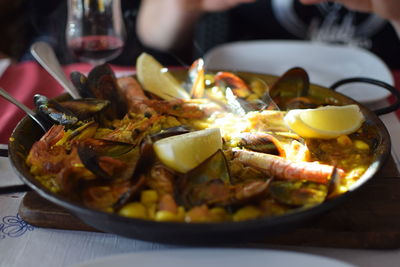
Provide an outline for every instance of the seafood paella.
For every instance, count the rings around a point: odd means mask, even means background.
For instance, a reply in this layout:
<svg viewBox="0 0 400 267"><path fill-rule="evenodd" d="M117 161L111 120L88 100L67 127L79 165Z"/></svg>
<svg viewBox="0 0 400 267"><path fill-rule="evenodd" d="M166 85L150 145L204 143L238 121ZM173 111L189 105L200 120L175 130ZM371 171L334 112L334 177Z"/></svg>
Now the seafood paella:
<svg viewBox="0 0 400 267"><path fill-rule="evenodd" d="M342 104L336 99L324 96L319 97L307 95L309 84L306 72L299 68L291 69L273 83L269 83L255 75L248 76L226 71L205 71L200 61L196 61L183 79L183 85L178 97L166 89L161 88L155 89L139 76L116 78L108 64L95 67L87 76L77 72L71 74L71 79L80 92L82 99L61 101L52 100L40 95L34 96L38 113L52 125L42 138L33 144L26 159L30 171L41 184L50 191L90 208L123 216L147 220L190 223L240 221L277 216L310 208L320 204L343 193L362 176L373 160L373 152L377 137L376 129L363 121L361 113L358 125L350 131L328 136L308 136L292 129L287 119L290 112L301 110L317 110Z"/></svg>

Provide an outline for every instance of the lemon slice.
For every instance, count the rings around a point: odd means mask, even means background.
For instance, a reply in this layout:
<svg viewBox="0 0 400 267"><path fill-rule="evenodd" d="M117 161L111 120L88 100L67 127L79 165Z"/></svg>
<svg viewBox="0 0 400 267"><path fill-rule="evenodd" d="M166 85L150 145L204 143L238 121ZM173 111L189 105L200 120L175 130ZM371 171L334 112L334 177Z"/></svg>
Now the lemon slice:
<svg viewBox="0 0 400 267"><path fill-rule="evenodd" d="M351 134L360 128L365 119L358 105L352 104L354 105L338 106L326 106L314 109L299 109L291 110L285 115L284 120L288 127L299 135L306 138L317 138L328 139L335 138L341 135Z"/></svg>
<svg viewBox="0 0 400 267"><path fill-rule="evenodd" d="M222 140L220 130L216 127L207 129L169 137L162 139L154 143L154 150L159 159L167 166L181 173L185 173L197 166L217 151L217 150L222 148Z"/></svg>
<svg viewBox="0 0 400 267"><path fill-rule="evenodd" d="M191 97L189 95L179 83L172 74L153 57L146 53L142 53L137 59L136 66L136 70L137 78L144 88L146 90L166 100L171 100L175 98L189 99Z"/></svg>

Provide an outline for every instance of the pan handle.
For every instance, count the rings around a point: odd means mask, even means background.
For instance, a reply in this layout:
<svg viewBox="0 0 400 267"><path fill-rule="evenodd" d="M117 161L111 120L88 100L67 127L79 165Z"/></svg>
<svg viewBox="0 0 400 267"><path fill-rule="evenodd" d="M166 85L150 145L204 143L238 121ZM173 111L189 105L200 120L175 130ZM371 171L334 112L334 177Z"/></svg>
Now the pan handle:
<svg viewBox="0 0 400 267"><path fill-rule="evenodd" d="M4 194L17 193L31 191L32 189L28 186L24 184L20 185L12 185L8 186L0 187L0 195ZM0 157L7 157L8 155L8 150L7 145L0 145Z"/></svg>
<svg viewBox="0 0 400 267"><path fill-rule="evenodd" d="M358 82L372 84L379 86L391 92L391 94L395 96L396 97L396 101L392 104L387 107L382 108L372 111L377 115L382 115L395 111L400 108L400 91L396 89L396 88L385 82L374 79L361 77L356 77L352 78L344 79L338 81L329 87L333 90L336 90L338 87L348 83L353 83Z"/></svg>

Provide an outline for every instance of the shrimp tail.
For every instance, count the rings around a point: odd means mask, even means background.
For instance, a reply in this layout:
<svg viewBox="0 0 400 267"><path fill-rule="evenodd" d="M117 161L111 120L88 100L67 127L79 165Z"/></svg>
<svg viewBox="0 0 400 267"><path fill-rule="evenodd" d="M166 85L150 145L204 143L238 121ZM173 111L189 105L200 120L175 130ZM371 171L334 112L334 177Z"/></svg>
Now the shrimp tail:
<svg viewBox="0 0 400 267"><path fill-rule="evenodd" d="M281 179L290 180L305 180L323 184L327 184L334 170L334 166L323 164L316 162L298 162L289 160L278 156L262 153L244 150L234 149L232 155L245 165L250 166L259 170L270 176L274 176ZM345 172L341 169L337 169L338 173L342 178Z"/></svg>

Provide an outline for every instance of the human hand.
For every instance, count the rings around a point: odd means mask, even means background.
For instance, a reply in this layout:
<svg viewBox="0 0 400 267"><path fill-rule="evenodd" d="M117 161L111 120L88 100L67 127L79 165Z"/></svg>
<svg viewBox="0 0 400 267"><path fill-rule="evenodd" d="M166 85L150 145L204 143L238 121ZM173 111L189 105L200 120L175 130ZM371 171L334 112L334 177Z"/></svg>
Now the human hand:
<svg viewBox="0 0 400 267"><path fill-rule="evenodd" d="M240 4L247 3L251 3L257 1L255 0L193 0L179 0L177 1L189 3L198 10L202 12L214 12L227 10L236 6Z"/></svg>
<svg viewBox="0 0 400 267"><path fill-rule="evenodd" d="M137 34L144 45L163 51L175 49L187 43L193 31L193 27L197 20L203 13L210 12L215 12L227 10L241 4L254 2L257 0L142 0L137 21Z"/></svg>

